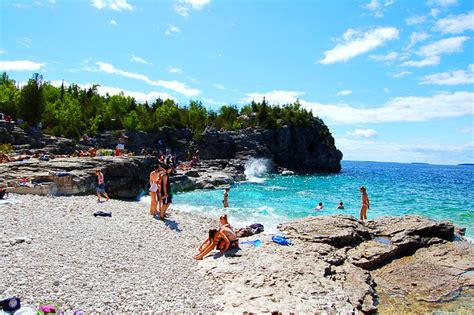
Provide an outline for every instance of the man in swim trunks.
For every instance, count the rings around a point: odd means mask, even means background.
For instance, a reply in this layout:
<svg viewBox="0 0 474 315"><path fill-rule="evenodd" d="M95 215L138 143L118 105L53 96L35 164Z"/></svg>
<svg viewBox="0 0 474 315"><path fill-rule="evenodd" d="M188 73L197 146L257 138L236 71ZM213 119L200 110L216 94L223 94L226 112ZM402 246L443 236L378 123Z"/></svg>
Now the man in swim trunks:
<svg viewBox="0 0 474 315"><path fill-rule="evenodd" d="M370 207L370 205L368 195L364 186L363 186L359 189L362 194L362 204L360 212L360 220L368 219L367 218L367 214L366 216L367 211Z"/></svg>
<svg viewBox="0 0 474 315"><path fill-rule="evenodd" d="M109 201L109 197L105 190L104 174L98 169L96 171L96 174L98 178L97 192L98 202L100 202L101 194L104 194L105 198L106 196L106 201Z"/></svg>

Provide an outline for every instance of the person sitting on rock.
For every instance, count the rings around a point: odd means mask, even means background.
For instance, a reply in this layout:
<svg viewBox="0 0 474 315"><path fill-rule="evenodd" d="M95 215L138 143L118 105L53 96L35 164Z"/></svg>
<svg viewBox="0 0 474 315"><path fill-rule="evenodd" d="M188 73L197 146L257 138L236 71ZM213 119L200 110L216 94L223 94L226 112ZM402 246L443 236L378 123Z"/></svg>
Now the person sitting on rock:
<svg viewBox="0 0 474 315"><path fill-rule="evenodd" d="M321 202L319 202L318 206L316 206L315 210L321 210L325 207L323 207L323 203Z"/></svg>
<svg viewBox="0 0 474 315"><path fill-rule="evenodd" d="M233 230L227 227L223 226L219 230L214 228L209 230L209 236L207 240L199 247L199 253L192 257L197 260L201 260L208 254L213 250L217 248L221 253L225 252L230 249L235 249L239 248L238 238Z"/></svg>
<svg viewBox="0 0 474 315"><path fill-rule="evenodd" d="M337 209L344 209L344 206L342 200L337 207Z"/></svg>

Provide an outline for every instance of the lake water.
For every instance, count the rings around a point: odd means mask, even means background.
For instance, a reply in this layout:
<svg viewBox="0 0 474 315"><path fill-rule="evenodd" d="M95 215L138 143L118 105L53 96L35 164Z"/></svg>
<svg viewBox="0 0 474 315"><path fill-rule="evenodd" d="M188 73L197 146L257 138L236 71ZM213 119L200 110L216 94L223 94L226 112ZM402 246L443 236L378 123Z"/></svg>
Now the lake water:
<svg viewBox="0 0 474 315"><path fill-rule="evenodd" d="M201 190L175 194L173 208L193 212L197 212L214 217L227 213L232 224L240 226L257 222L265 225L266 231L275 231L277 224L288 220L312 215L349 214L358 218L361 202L360 186L365 186L369 195L371 208L367 212L368 220L383 216L398 216L410 214L422 215L439 220L449 220L456 224L467 228L466 236L472 240L474 236L474 166L450 166L414 164L343 161L341 173L332 175L290 176L266 175L264 164L256 161L245 171L249 181L237 183L230 188L229 199L230 208L222 209L223 189L211 190ZM314 210L320 201L324 204L324 209L320 211ZM340 201L344 202L345 210L335 209ZM143 202L149 202L145 196Z"/></svg>

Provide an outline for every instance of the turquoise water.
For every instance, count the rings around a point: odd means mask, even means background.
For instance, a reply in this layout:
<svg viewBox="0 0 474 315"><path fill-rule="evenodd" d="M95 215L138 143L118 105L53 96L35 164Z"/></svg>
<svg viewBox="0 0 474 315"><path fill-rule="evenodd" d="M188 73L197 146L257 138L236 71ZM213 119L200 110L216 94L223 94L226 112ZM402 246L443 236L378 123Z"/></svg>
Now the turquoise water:
<svg viewBox="0 0 474 315"><path fill-rule="evenodd" d="M350 214L358 218L361 203L360 186L366 186L371 206L367 213L368 219L384 216L399 216L409 214L417 214L440 220L449 220L456 224L467 228L467 238L474 239L474 166L450 166L411 164L343 161L342 173L333 175L309 176L291 176L273 175L262 178L252 178L253 182L240 182L232 186L229 195L230 208L223 210L222 205L223 189L187 192L175 194L173 208L202 213L216 218L224 212L228 214L232 223L238 226L256 222L263 223L268 231L274 231L277 224L291 219L314 215L339 214ZM320 211L314 210L319 202L323 202L324 209ZM340 201L344 202L345 210L335 209Z"/></svg>

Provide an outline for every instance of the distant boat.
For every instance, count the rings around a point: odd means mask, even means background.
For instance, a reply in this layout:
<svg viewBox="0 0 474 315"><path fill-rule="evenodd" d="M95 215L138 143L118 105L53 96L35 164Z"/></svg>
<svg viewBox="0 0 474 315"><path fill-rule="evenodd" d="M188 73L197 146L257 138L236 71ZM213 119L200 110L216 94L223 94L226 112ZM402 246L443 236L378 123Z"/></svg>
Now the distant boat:
<svg viewBox="0 0 474 315"><path fill-rule="evenodd" d="M409 164L420 165L431 165L429 163L419 162L413 162Z"/></svg>
<svg viewBox="0 0 474 315"><path fill-rule="evenodd" d="M460 163L462 164L458 164L458 166L474 166L474 163Z"/></svg>

